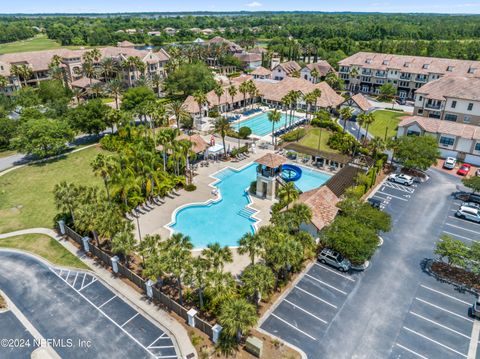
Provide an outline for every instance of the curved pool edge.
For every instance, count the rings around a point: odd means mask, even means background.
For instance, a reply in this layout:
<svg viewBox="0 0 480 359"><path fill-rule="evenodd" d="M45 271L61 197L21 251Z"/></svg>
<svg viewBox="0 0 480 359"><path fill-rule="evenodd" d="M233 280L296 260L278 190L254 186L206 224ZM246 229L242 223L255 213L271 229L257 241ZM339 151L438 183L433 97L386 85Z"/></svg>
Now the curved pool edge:
<svg viewBox="0 0 480 359"><path fill-rule="evenodd" d="M216 198L207 200L203 202L190 202L175 208L171 215L171 219L169 223L165 224L163 227L169 231L169 237L175 233L174 229L171 227L177 223L176 219L178 212L189 207L198 206L206 206L220 202L223 198L222 199L221 190L215 185L223 181L215 176L219 173L229 169L235 172L240 172L255 163L252 161L238 168L231 167L229 165L209 175L215 181L213 181L207 185L212 188L217 190L217 194ZM246 190L247 198L249 203L244 207L250 209L255 212L249 217L256 221L252 224L255 233L259 230L257 224L263 220L255 216L261 211L252 206L253 202L252 198L248 190ZM194 247L191 251L196 251L204 249L206 247ZM227 246L230 248L238 248L238 246Z"/></svg>

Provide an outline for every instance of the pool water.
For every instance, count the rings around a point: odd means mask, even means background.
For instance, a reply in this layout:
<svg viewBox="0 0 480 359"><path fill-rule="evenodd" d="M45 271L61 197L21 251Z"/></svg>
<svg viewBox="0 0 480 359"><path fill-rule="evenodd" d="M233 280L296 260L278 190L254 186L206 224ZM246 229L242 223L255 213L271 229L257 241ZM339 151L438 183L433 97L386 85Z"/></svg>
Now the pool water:
<svg viewBox="0 0 480 359"><path fill-rule="evenodd" d="M219 180L214 184L218 189L222 197L219 201L206 204L196 204L187 206L177 211L174 223L168 226L175 232L180 232L190 237L195 248L205 248L209 243L218 242L223 246L238 246L238 240L246 233L253 233L256 220L251 217L256 211L246 207L251 201L246 192L251 182L256 179L256 164L252 163L240 170L224 169L213 176ZM331 177L327 174L302 167L302 177L295 183L303 192L320 186Z"/></svg>
<svg viewBox="0 0 480 359"><path fill-rule="evenodd" d="M245 126L250 128L253 134L259 136L264 136L272 132L272 123L268 119L268 111L254 116L248 119L239 122L234 125L234 129L238 131L240 128ZM275 124L275 130L280 129L289 123L289 117L284 114L286 113L281 113L281 120ZM300 118L293 116L292 119L293 122L297 121Z"/></svg>

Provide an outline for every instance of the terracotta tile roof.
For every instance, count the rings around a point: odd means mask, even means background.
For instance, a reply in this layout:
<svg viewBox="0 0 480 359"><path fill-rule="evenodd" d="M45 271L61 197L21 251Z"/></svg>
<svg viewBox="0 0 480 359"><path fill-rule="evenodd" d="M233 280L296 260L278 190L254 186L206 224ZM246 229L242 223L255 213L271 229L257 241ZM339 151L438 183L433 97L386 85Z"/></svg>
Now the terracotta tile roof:
<svg viewBox="0 0 480 359"><path fill-rule="evenodd" d="M233 55L236 57L241 61L246 63L253 62L257 62L261 61L262 58L260 54L252 53L241 53Z"/></svg>
<svg viewBox="0 0 480 359"><path fill-rule="evenodd" d="M468 139L480 140L480 127L478 126L460 123L451 121L447 121L424 117L418 116L408 116L403 118L398 127L408 127L413 124L416 124L425 131L430 133L450 135L454 136L458 136L463 138Z"/></svg>
<svg viewBox="0 0 480 359"><path fill-rule="evenodd" d="M370 103L366 97L359 93L351 97L351 100L355 102L360 109L365 112L366 112L373 108L374 106Z"/></svg>
<svg viewBox="0 0 480 359"><path fill-rule="evenodd" d="M269 70L261 66L251 72L252 75L263 76L268 76L272 74L271 70Z"/></svg>
<svg viewBox="0 0 480 359"><path fill-rule="evenodd" d="M135 44L131 42L124 40L126 41L119 42L118 41L117 46L120 47L130 48L135 46Z"/></svg>
<svg viewBox="0 0 480 359"><path fill-rule="evenodd" d="M281 63L277 65L274 69L278 67L280 67L284 70L287 75L289 75L296 71L300 71L301 69L300 65L295 61L290 61L282 63Z"/></svg>
<svg viewBox="0 0 480 359"><path fill-rule="evenodd" d="M309 147L301 145L297 143L289 143L284 147L285 149L309 155L323 158L330 161L334 161L341 164L346 164L352 160L350 156L339 153L335 153L322 151Z"/></svg>
<svg viewBox="0 0 480 359"><path fill-rule="evenodd" d="M324 60L320 60L319 62L307 64L306 67L307 68L311 71L315 68L319 74L320 78L325 76L330 72L334 71L333 67L326 61Z"/></svg>
<svg viewBox="0 0 480 359"><path fill-rule="evenodd" d="M253 48L250 51L250 52L255 53L261 54L263 53L267 53L268 51L267 49L257 46Z"/></svg>
<svg viewBox="0 0 480 359"><path fill-rule="evenodd" d="M219 44L224 43L229 47L232 52L239 52L243 51L243 48L237 44L231 41L219 36L215 36L215 37L209 40L208 41L209 44Z"/></svg>
<svg viewBox="0 0 480 359"><path fill-rule="evenodd" d="M295 203L303 203L312 209L312 223L318 230L322 229L333 221L339 210L336 205L339 201L339 199L327 186L323 186L301 194Z"/></svg>
<svg viewBox="0 0 480 359"><path fill-rule="evenodd" d="M182 134L179 136L177 136L176 140L187 140L191 142L192 144L192 148L191 148L195 153L199 153L205 151L209 146L209 145L200 135L196 134L190 135Z"/></svg>
<svg viewBox="0 0 480 359"><path fill-rule="evenodd" d="M416 90L416 94L420 94L429 99L441 100L442 101L448 97L453 98L480 101L480 78L449 76L445 76L439 79L428 83Z"/></svg>
<svg viewBox="0 0 480 359"><path fill-rule="evenodd" d="M257 163L265 166L271 168L277 168L286 163L288 161L283 157L275 154L269 153L265 155L254 161Z"/></svg>
<svg viewBox="0 0 480 359"><path fill-rule="evenodd" d="M427 74L431 73L438 74L453 74L459 76L480 76L480 61L463 60L429 57L401 55L397 55L380 53L359 52L338 62L340 66L355 66L381 70L392 69L396 69L402 72L410 73ZM450 67L450 71L446 70ZM474 73L468 73L472 71Z"/></svg>
<svg viewBox="0 0 480 359"><path fill-rule="evenodd" d="M332 177L327 181L326 185L336 196L340 198L344 194L347 189L355 184L357 175L362 172L366 172L362 168L350 165L346 165Z"/></svg>
<svg viewBox="0 0 480 359"><path fill-rule="evenodd" d="M86 77L83 77L79 79L72 82L71 81L71 86L74 87L81 88L85 89L90 87L90 82L92 85L94 84L102 82L96 79L90 79Z"/></svg>

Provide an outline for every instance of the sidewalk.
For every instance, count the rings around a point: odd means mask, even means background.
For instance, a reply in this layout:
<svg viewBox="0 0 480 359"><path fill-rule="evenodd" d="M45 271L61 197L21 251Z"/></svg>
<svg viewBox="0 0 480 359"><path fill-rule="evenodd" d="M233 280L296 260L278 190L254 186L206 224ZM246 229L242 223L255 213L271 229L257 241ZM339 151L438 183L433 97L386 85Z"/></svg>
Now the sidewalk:
<svg viewBox="0 0 480 359"><path fill-rule="evenodd" d="M191 342L186 329L178 322L167 313L154 304L147 301L144 296L118 278L112 275L112 273L100 266L91 258L87 256L83 250L80 250L69 241L58 235L55 231L45 228L32 228L8 233L4 234L0 234L0 238L6 238L19 235L28 234L42 234L47 235L55 239L70 252L84 262L92 271L99 278L141 311L142 311L155 320L168 331L172 334L176 341L183 359L189 354L194 353L193 359L198 357L195 349Z"/></svg>

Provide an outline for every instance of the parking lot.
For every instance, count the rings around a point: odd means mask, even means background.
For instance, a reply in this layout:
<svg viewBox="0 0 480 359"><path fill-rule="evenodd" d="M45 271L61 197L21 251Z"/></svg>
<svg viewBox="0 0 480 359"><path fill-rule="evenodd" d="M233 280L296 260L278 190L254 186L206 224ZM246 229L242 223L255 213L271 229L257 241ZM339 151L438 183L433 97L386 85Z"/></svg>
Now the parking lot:
<svg viewBox="0 0 480 359"><path fill-rule="evenodd" d="M3 312L0 312L0 339L27 341L33 341L33 337L13 313L12 311L7 311ZM0 348L0 357L3 359L26 359L30 358L34 348L17 345L12 345L7 348L2 345Z"/></svg>
<svg viewBox="0 0 480 359"><path fill-rule="evenodd" d="M73 340L74 346L62 346L53 348L63 358L83 358L87 357L110 358L113 353L122 353L121 356L131 358L179 358L176 346L169 334L156 322L137 310L90 273L65 269L52 268L35 258L21 253L0 250L0 287L44 338L59 340ZM80 346L79 341L88 342L89 346ZM4 358L2 349L0 347L0 358Z"/></svg>
<svg viewBox="0 0 480 359"><path fill-rule="evenodd" d="M460 179L435 171L429 171L430 177L426 182L405 186L385 181L372 196L381 201L381 209L392 215L392 231L383 235L384 243L372 259L370 267L365 272L342 273L316 262L268 316L262 317L261 329L298 347L310 358L468 358L479 358L480 347L476 355L468 347L480 338L473 338L472 329L474 321L468 315L468 309L474 302L473 294L458 292L453 286L436 281L422 270L422 264L426 258L434 258L435 244L443 233L469 243L473 240L480 240L480 225L455 218L454 214L460 203L451 195L460 183Z"/></svg>

